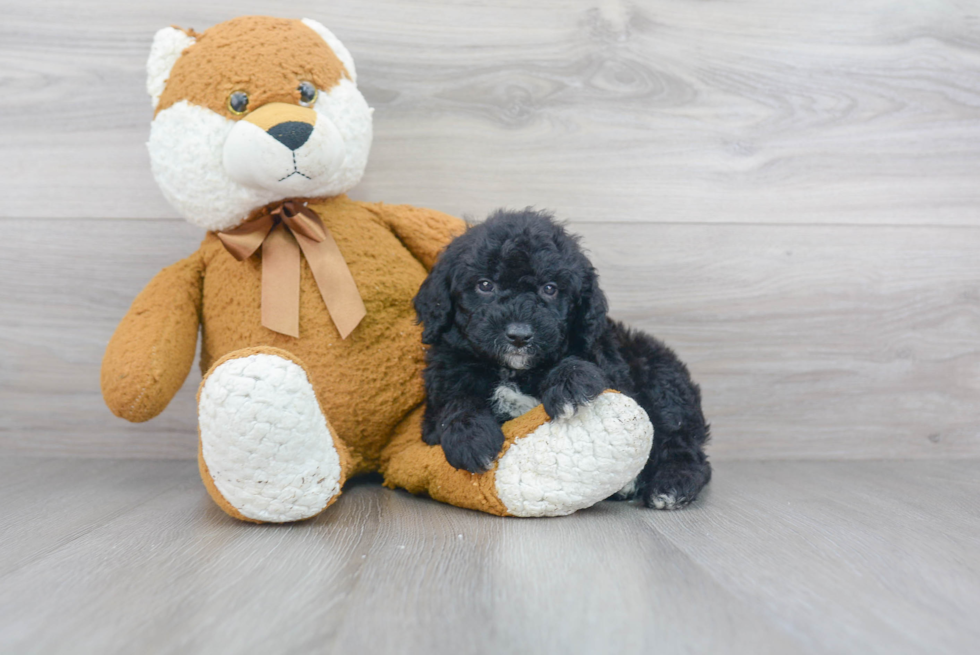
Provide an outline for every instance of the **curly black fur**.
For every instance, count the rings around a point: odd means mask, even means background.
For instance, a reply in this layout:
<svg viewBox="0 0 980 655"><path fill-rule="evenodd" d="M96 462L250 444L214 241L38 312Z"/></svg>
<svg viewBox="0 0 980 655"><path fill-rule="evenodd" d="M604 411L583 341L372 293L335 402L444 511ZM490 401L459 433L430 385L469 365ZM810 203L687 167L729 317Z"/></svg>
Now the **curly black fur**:
<svg viewBox="0 0 980 655"><path fill-rule="evenodd" d="M484 222L472 227L447 247L414 300L419 321L423 324L423 342L430 345L424 374L427 399L422 435L427 444L441 444L450 465L473 472L486 470L498 455L504 440L500 424L527 409L527 404L541 402L550 416L567 415L609 387L631 396L648 413L656 432L648 463L633 485L615 497L621 499L640 497L647 506L675 509L692 501L710 478L711 468L702 449L710 434L701 409L700 392L683 363L662 342L607 318L607 304L593 267L573 237L547 213L528 209L521 211L498 210Z"/></svg>

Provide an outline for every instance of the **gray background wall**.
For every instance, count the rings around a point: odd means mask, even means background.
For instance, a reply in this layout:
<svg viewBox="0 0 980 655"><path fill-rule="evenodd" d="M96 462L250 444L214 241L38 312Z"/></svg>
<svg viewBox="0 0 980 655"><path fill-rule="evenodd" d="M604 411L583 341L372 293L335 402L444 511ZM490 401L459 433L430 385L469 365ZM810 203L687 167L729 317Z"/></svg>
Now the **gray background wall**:
<svg viewBox="0 0 980 655"><path fill-rule="evenodd" d="M362 91L375 109L375 147L366 177L352 197L411 203L478 218L497 205L551 207L586 238L616 316L656 333L675 347L701 383L715 437L710 452L716 459L977 457L980 446L980 2L746 0L738 2L557 0L474 2L360 0L343 2L174 1L152 7L122 0L3 2L0 9L0 452L79 456L194 457L196 445L193 375L167 412L148 424L130 425L112 416L100 401L98 371L104 345L134 296L157 270L192 252L203 234L177 217L154 186L144 145L152 112L144 88L144 65L154 30L170 24L201 29L236 15L258 13L320 19L345 42L357 62Z"/></svg>

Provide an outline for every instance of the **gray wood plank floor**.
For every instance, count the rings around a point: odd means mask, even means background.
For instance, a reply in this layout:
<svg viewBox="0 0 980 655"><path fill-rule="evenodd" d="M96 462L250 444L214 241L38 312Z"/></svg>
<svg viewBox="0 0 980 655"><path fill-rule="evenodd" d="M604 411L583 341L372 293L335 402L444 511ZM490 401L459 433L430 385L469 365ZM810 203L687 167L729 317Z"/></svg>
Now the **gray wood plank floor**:
<svg viewBox="0 0 980 655"><path fill-rule="evenodd" d="M304 652L359 653L976 653L980 647L980 480L977 461L721 462L703 499L685 511L664 513L608 502L563 519L524 520L495 518L387 490L368 480L350 485L339 502L315 520L290 526L251 526L228 519L205 496L192 461L71 460L7 457L0 461L0 653L281 653Z"/></svg>

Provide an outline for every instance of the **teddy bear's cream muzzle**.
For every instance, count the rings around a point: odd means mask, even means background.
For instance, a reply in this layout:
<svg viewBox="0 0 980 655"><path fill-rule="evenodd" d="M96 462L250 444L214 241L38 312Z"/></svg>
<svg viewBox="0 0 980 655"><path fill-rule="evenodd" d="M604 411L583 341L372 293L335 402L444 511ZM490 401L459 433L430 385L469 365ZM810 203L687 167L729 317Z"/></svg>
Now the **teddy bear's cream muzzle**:
<svg viewBox="0 0 980 655"><path fill-rule="evenodd" d="M334 173L342 168L346 154L346 145L338 129L330 120L319 117L315 110L285 103L270 103L255 110L236 123L230 132L223 149L223 165L231 179L244 186L258 189L280 191L285 197L306 195Z"/></svg>

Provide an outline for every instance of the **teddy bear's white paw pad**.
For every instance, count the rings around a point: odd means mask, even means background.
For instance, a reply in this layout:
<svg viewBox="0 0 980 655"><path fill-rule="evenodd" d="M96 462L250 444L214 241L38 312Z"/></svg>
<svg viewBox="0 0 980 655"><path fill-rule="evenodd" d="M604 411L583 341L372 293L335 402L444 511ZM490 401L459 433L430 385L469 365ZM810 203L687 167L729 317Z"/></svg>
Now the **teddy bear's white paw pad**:
<svg viewBox="0 0 980 655"><path fill-rule="evenodd" d="M618 492L638 475L647 461L652 444L653 428L645 412L633 400L622 394L604 393L568 418L556 419L544 424L527 436L514 442L499 461L495 479L497 494L512 515L525 517L566 515L594 504Z"/></svg>
<svg viewBox="0 0 980 655"><path fill-rule="evenodd" d="M257 354L226 361L210 373L200 392L199 417L203 457L216 487L228 502L247 518L268 522L286 522L304 519L318 514L340 490L341 466L334 442L305 371L294 362L271 354Z"/></svg>

